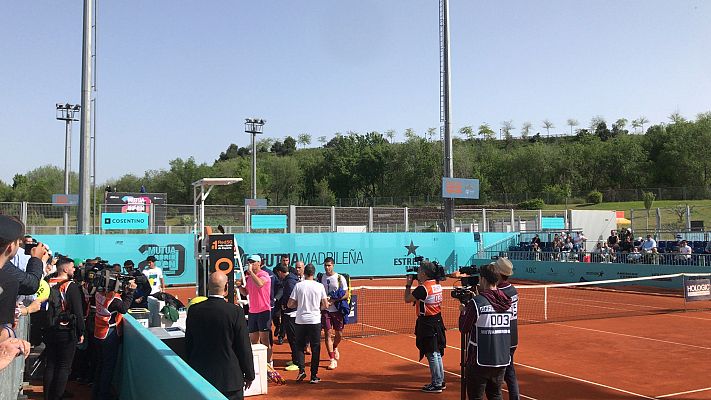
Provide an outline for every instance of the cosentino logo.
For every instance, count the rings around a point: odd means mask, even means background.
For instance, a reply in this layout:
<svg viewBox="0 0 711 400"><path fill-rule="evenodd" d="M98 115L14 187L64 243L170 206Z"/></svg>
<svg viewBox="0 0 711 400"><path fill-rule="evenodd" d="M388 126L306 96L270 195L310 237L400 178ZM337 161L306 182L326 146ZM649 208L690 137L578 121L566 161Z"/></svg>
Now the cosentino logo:
<svg viewBox="0 0 711 400"><path fill-rule="evenodd" d="M405 257L395 258L393 260L393 265L398 266L410 266L419 265L419 263L414 260L417 255L416 251L419 246L415 246L412 239L409 246L402 246L407 250L407 254Z"/></svg>

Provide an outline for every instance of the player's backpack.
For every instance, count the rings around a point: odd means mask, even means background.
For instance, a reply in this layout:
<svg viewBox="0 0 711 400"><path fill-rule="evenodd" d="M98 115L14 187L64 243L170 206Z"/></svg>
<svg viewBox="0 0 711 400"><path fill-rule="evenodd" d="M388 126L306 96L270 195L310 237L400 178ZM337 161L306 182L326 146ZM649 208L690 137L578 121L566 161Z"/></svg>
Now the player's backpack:
<svg viewBox="0 0 711 400"><path fill-rule="evenodd" d="M347 323L348 321L348 315L350 314L350 310L353 308L351 303L352 297L352 291L350 275L346 273L340 273L341 277L342 275L346 281L347 287L346 291L347 295L346 299L342 302L342 306L337 306L344 316L344 322ZM317 282L322 283L323 272L322 274L321 272L317 274ZM341 281L339 277L338 280L339 285L338 289L342 289Z"/></svg>
<svg viewBox="0 0 711 400"><path fill-rule="evenodd" d="M74 329L75 316L68 311L66 299L65 300L66 291L72 282L68 280L64 280L55 284L51 287L47 301L47 317L48 329L53 330L68 331ZM62 287L64 287L64 291L62 291Z"/></svg>

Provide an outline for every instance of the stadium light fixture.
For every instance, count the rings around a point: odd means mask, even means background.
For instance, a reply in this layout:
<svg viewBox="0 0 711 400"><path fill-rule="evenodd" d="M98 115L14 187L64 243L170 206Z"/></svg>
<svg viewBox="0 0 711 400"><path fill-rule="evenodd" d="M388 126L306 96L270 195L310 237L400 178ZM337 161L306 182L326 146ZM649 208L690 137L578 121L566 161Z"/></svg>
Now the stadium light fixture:
<svg viewBox="0 0 711 400"><path fill-rule="evenodd" d="M245 133L251 134L252 156L252 199L257 199L256 182L256 134L263 134L263 127L266 122L266 120L258 118L245 118Z"/></svg>

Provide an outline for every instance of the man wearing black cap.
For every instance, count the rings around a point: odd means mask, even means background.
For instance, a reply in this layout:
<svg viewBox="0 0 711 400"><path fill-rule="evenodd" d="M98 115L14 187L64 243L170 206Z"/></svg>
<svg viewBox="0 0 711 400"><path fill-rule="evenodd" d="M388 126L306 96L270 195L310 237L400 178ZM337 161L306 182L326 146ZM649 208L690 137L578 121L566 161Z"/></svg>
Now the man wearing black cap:
<svg viewBox="0 0 711 400"><path fill-rule="evenodd" d="M156 266L157 257L151 256L146 257L147 266L143 271L143 273L147 278L151 288L150 295L165 291L165 286L162 270Z"/></svg>
<svg viewBox="0 0 711 400"><path fill-rule="evenodd" d="M26 271L22 271L15 266L10 261L16 254L21 245L24 233L24 224L16 218L0 215L0 289L0 326L14 323L16 299L18 295L30 295L37 292L42 275L43 266L49 258L46 247L41 243L32 248Z"/></svg>
<svg viewBox="0 0 711 400"><path fill-rule="evenodd" d="M127 275L134 276L137 288L134 294L134 300L130 308L148 308L147 296L151 293L151 287L147 279L140 271L135 268L135 263L131 260L126 260L123 265Z"/></svg>
<svg viewBox="0 0 711 400"><path fill-rule="evenodd" d="M514 367L514 353L517 348L518 341L517 322L518 294L517 289L508 281L509 277L513 275L513 266L510 260L505 257L499 257L494 264L494 269L501 275L499 280L497 286L505 295L511 299L511 307L509 310L511 314L510 334L511 338L511 345L510 349L511 363L507 366L504 374L504 378L509 394L509 400L517 400L520 398L518 381Z"/></svg>

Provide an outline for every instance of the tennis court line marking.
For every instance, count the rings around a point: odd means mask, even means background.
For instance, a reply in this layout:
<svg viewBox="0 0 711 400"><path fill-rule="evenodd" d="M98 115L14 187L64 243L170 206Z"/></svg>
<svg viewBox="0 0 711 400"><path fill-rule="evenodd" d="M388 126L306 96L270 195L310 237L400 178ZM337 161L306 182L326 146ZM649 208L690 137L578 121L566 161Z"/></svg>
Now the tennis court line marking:
<svg viewBox="0 0 711 400"><path fill-rule="evenodd" d="M561 323L551 323L552 325L556 325L571 328L590 331L595 332L621 336L652 341L689 347L707 350L711 350L711 347L702 346L689 344L658 339L641 336L608 331L600 330L591 328L587 328L578 326Z"/></svg>
<svg viewBox="0 0 711 400"><path fill-rule="evenodd" d="M656 396L657 399L666 398L675 396L685 394L695 393L705 391L711 390L711 386L706 388L693 390L668 394L664 395Z"/></svg>
<svg viewBox="0 0 711 400"><path fill-rule="evenodd" d="M429 365L391 352L372 346L356 341L352 339L343 339L364 347L390 355L416 364L424 366L429 368ZM461 375L447 370L444 370L445 373L453 375L461 379ZM520 397L532 400L538 400L538 399L528 396L521 394L520 393ZM503 391L509 392L506 389L502 388L502 392Z"/></svg>
<svg viewBox="0 0 711 400"><path fill-rule="evenodd" d="M516 365L527 368L554 375L581 382L586 383L620 392L636 396L641 398L648 399L655 399L655 397L651 397L633 392L618 388L587 380L547 370L519 363L514 363Z"/></svg>

